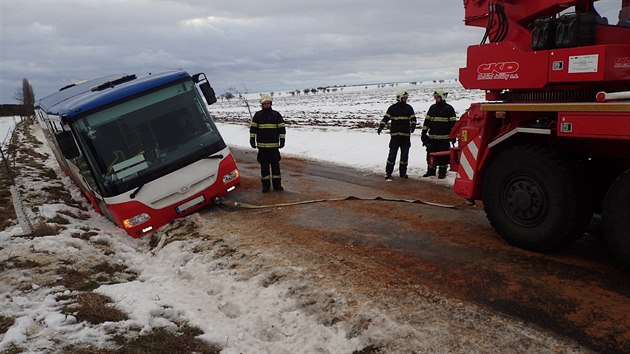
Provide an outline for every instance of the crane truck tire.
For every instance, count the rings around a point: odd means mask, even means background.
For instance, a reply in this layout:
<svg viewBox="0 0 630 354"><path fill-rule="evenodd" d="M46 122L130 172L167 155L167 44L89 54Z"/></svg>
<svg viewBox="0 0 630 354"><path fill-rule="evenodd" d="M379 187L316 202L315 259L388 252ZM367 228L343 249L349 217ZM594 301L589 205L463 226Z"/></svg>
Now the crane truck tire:
<svg viewBox="0 0 630 354"><path fill-rule="evenodd" d="M561 154L551 149L535 145L518 145L497 154L495 159L491 161L484 178L482 194L485 212L492 226L505 241L515 246L537 252L547 252L559 249L582 235L591 218L586 196L576 170L567 158L562 158Z"/></svg>
<svg viewBox="0 0 630 354"><path fill-rule="evenodd" d="M630 169L624 173L612 184L605 197L602 212L602 217L604 232L604 236L607 245L611 252L615 257L625 268L630 270Z"/></svg>

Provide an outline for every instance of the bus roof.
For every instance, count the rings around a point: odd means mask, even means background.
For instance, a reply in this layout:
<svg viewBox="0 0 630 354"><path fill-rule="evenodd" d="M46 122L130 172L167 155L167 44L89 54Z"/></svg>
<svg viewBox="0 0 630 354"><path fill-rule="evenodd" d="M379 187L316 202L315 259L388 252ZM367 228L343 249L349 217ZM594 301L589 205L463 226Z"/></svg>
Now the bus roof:
<svg viewBox="0 0 630 354"><path fill-rule="evenodd" d="M122 74L111 75L67 86L55 93L41 99L37 102L36 107L49 114L60 116L66 119L71 119L90 111L94 110L125 98L190 76L185 70L177 69L139 76Z"/></svg>

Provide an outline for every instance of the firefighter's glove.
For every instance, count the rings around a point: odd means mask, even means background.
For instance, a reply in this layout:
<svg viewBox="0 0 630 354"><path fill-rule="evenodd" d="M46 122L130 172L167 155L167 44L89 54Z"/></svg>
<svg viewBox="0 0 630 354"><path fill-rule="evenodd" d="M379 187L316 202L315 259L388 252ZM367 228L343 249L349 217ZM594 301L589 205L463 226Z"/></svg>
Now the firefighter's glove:
<svg viewBox="0 0 630 354"><path fill-rule="evenodd" d="M379 128L377 130L377 134L380 135L383 129L383 126L379 126Z"/></svg>
<svg viewBox="0 0 630 354"><path fill-rule="evenodd" d="M280 139L280 143L279 148L282 149L285 145L285 139Z"/></svg>
<svg viewBox="0 0 630 354"><path fill-rule="evenodd" d="M255 149L256 147L256 143L255 138L250 138L250 146Z"/></svg>
<svg viewBox="0 0 630 354"><path fill-rule="evenodd" d="M413 134L416 128L416 124L413 124L413 122L410 126L410 133Z"/></svg>
<svg viewBox="0 0 630 354"><path fill-rule="evenodd" d="M422 145L424 146L428 145L430 139L429 138L426 134L422 134L421 137Z"/></svg>

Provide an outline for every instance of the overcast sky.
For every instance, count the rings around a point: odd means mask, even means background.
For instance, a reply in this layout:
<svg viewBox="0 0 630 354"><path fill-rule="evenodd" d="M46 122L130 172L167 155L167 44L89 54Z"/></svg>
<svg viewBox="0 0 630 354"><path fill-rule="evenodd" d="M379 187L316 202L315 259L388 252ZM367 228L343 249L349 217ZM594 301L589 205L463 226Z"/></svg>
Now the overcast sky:
<svg viewBox="0 0 630 354"><path fill-rule="evenodd" d="M14 98L23 78L27 78L33 87L37 99L43 98L69 83L116 73L140 74L174 68L183 68L191 73L205 72L218 94L232 87L242 92L281 91L331 85L402 81L416 81L457 78L459 67L464 66L466 46L480 42L484 30L463 26L464 9L462 0L293 0L242 1L130 0L119 1L107 0L71 1L37 0L0 0L0 103L17 103Z"/></svg>

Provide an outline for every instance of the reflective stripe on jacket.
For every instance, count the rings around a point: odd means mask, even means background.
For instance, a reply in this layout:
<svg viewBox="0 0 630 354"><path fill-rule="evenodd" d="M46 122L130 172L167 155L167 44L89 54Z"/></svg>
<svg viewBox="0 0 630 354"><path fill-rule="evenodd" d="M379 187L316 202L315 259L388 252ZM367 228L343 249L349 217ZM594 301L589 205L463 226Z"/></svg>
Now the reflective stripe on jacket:
<svg viewBox="0 0 630 354"><path fill-rule="evenodd" d="M383 129L387 123L391 120L390 127L390 134L393 136L410 136L411 128L412 124L415 128L416 122L416 117L412 106L403 102L397 102L389 107L381 121L380 125Z"/></svg>
<svg viewBox="0 0 630 354"><path fill-rule="evenodd" d="M431 105L428 111L422 127L422 135L428 135L429 139L436 140L450 140L450 132L452 128L457 120L457 118L453 107L444 101L439 102Z"/></svg>
<svg viewBox="0 0 630 354"><path fill-rule="evenodd" d="M281 114L270 108L268 109L263 109L255 113L250 124L250 138L255 138L257 142L257 146L260 148L277 148L280 146L279 139L285 139L286 130L285 123Z"/></svg>

